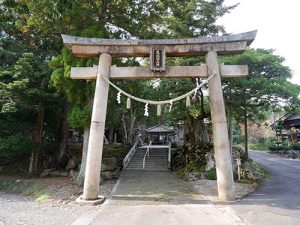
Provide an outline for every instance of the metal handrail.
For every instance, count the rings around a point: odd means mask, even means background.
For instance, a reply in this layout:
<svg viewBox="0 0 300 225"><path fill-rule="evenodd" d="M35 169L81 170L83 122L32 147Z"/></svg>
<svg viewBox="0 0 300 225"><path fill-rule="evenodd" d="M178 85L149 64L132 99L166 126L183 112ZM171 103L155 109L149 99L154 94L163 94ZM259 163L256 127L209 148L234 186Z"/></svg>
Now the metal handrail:
<svg viewBox="0 0 300 225"><path fill-rule="evenodd" d="M168 155L168 168L171 169L171 142L169 142L169 146Z"/></svg>
<svg viewBox="0 0 300 225"><path fill-rule="evenodd" d="M152 144L152 141L150 141L149 146L148 144L147 151L145 153L143 160L143 170L145 167L145 163L146 158L147 154L149 158L149 156L150 148Z"/></svg>
<svg viewBox="0 0 300 225"><path fill-rule="evenodd" d="M123 169L125 169L129 163L131 159L135 153L137 149L138 143L138 142L137 140L130 150L126 156L123 160Z"/></svg>

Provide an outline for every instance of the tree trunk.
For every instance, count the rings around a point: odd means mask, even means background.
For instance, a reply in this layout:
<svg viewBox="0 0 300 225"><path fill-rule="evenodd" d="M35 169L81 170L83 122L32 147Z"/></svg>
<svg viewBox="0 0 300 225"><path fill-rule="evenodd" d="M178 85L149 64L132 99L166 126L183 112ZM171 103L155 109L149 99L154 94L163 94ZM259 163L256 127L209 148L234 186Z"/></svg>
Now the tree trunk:
<svg viewBox="0 0 300 225"><path fill-rule="evenodd" d="M244 143L245 147L245 156L247 160L248 158L248 123L247 110L246 99L244 99L244 127L245 139Z"/></svg>
<svg viewBox="0 0 300 225"><path fill-rule="evenodd" d="M128 143L128 138L127 129L125 115L122 111L122 113L121 117L123 128L124 134L124 138L123 143Z"/></svg>
<svg viewBox="0 0 300 225"><path fill-rule="evenodd" d="M131 116L130 125L128 133L128 143L133 143L134 139L133 141L134 137L133 138L134 134L134 127L136 119L136 108L135 110L131 110Z"/></svg>
<svg viewBox="0 0 300 225"><path fill-rule="evenodd" d="M28 174L32 174L34 169L33 168L35 156L34 152L32 152L31 155L30 159L29 166Z"/></svg>
<svg viewBox="0 0 300 225"><path fill-rule="evenodd" d="M88 147L90 131L90 126L89 126L84 129L83 139L82 152L82 157L81 161L80 170L76 178L76 184L81 187L83 186L84 182L86 166L87 158ZM93 97L89 100L88 104L90 109L92 109L93 105L93 101L94 99Z"/></svg>
<svg viewBox="0 0 300 225"><path fill-rule="evenodd" d="M80 169L79 173L76 179L76 184L79 186L83 186L84 182L85 173L86 163L88 148L89 136L90 132L90 128L88 127L89 128L85 128L83 136L83 142L82 153L82 157Z"/></svg>
<svg viewBox="0 0 300 225"><path fill-rule="evenodd" d="M232 155L233 139L233 135L232 120L231 108L230 105L227 109L228 119L228 131L229 143L231 154Z"/></svg>
<svg viewBox="0 0 300 225"><path fill-rule="evenodd" d="M58 158L58 162L60 167L64 169L67 164L68 160L67 151L68 150L67 147L69 132L69 127L67 121L68 111L69 113L69 106L66 98L65 96L64 102L64 106L63 111L60 122L60 141Z"/></svg>
<svg viewBox="0 0 300 225"><path fill-rule="evenodd" d="M39 101L38 108L38 112L36 120L34 134L33 139L36 143L40 144L42 139L42 133L44 118L44 109L45 109L44 105L40 102ZM32 175L37 171L38 167L38 153L36 152L32 152L30 159L29 168L28 174Z"/></svg>
<svg viewBox="0 0 300 225"><path fill-rule="evenodd" d="M109 128L109 137L108 138L110 143L113 143L114 141L114 127L111 125Z"/></svg>
<svg viewBox="0 0 300 225"><path fill-rule="evenodd" d="M188 115L186 120L187 130L185 137L186 141L186 145L188 143L192 145L205 145L209 142L208 137L206 126L204 124L202 117L198 117L194 118L193 116L189 115Z"/></svg>

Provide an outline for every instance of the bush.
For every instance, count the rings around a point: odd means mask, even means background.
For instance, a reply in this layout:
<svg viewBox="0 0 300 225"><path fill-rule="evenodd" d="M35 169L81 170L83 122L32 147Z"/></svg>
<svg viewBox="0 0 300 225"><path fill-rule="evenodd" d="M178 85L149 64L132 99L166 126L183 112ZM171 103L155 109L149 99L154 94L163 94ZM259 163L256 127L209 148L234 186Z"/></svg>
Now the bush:
<svg viewBox="0 0 300 225"><path fill-rule="evenodd" d="M42 150L42 145L37 143L30 139L25 137L16 136L0 139L0 157L3 158L12 158L23 155L29 155L33 152L41 152Z"/></svg>
<svg viewBox="0 0 300 225"><path fill-rule="evenodd" d="M265 144L249 144L249 148L252 150L262 150L263 151L268 149L268 146Z"/></svg>
<svg viewBox="0 0 300 225"><path fill-rule="evenodd" d="M206 164L206 159L205 155L212 150L212 146L211 145L201 146L186 144L181 147L180 147L173 151L172 161L173 167L176 170L184 172L184 173L189 172L202 171Z"/></svg>
<svg viewBox="0 0 300 225"><path fill-rule="evenodd" d="M284 150L288 150L290 148L288 146L278 145L272 145L268 147L270 151Z"/></svg>
<svg viewBox="0 0 300 225"><path fill-rule="evenodd" d="M207 179L210 180L217 180L217 178L216 169L212 169L208 172L207 177Z"/></svg>
<svg viewBox="0 0 300 225"><path fill-rule="evenodd" d="M171 144L171 148L177 148L178 147L177 143L173 142Z"/></svg>
<svg viewBox="0 0 300 225"><path fill-rule="evenodd" d="M300 150L300 143L294 143L290 145L289 148L292 150Z"/></svg>

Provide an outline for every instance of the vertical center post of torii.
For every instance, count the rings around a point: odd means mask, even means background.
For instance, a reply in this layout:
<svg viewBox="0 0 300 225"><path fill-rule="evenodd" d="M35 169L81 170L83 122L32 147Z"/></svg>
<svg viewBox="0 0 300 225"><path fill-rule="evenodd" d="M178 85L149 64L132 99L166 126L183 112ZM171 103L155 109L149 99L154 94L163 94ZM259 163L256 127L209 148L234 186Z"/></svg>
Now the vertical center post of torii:
<svg viewBox="0 0 300 225"><path fill-rule="evenodd" d="M94 39L62 35L64 43L71 49L73 54L78 57L99 57L99 65L95 67L85 68L71 68L71 79L97 79L94 100L86 167L83 196L83 200L94 200L98 199L102 156L104 132L106 115L109 85L102 76L108 79L135 79L164 78L205 78L213 76L208 82L211 113L214 139L214 146L216 163L217 179L219 200L232 201L235 197L231 155L229 143L224 102L221 81L221 77L239 77L248 75L248 67L244 65L219 65L218 60L218 55L229 55L242 53L252 42L255 38L257 31L253 31L234 35L210 37L204 37L185 39L159 40L112 40L92 38ZM154 61L158 67L152 71L148 68L138 67L111 67L111 57L148 57L155 56ZM177 57L186 56L205 56L206 62L206 66L181 66L165 67L165 63L157 63L157 59L163 56Z"/></svg>

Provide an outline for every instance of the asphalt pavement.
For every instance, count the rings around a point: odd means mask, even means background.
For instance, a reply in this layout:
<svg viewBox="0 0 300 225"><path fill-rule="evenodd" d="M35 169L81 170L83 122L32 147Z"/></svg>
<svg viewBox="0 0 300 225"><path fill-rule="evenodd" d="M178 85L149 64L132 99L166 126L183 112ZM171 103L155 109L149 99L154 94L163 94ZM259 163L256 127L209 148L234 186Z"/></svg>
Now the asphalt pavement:
<svg viewBox="0 0 300 225"><path fill-rule="evenodd" d="M236 214L241 218L248 223L254 225L300 225L300 161L298 160L285 159L278 156L266 153L267 152L250 151L249 156L254 160L261 165L271 174L271 178L265 180L260 188L251 194L241 200L237 201L229 206L236 212Z"/></svg>

